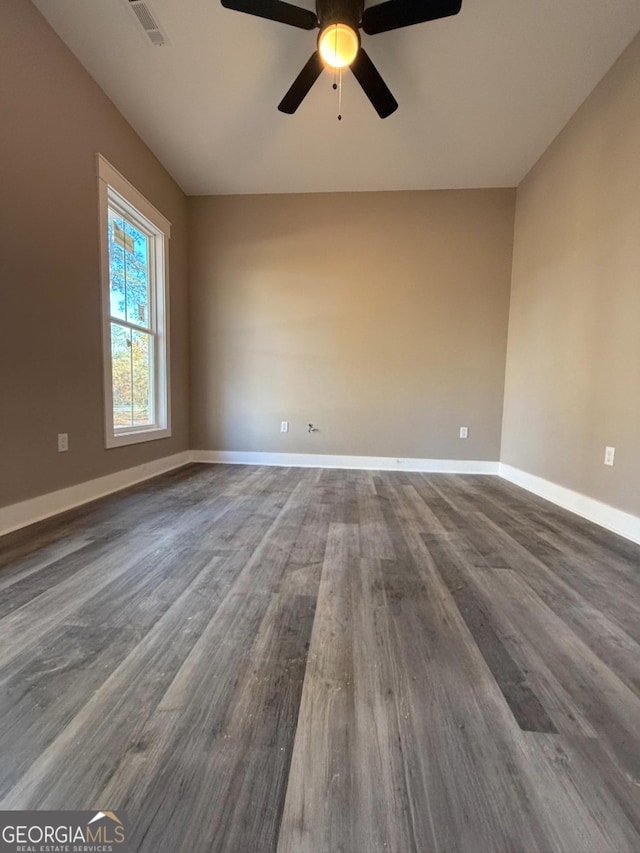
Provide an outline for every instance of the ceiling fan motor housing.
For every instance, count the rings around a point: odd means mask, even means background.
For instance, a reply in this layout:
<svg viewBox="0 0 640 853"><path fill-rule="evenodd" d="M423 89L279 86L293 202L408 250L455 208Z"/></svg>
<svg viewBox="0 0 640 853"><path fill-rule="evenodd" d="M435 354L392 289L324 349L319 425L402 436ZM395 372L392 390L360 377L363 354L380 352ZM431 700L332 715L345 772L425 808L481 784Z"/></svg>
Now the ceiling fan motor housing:
<svg viewBox="0 0 640 853"><path fill-rule="evenodd" d="M317 0L316 9L319 24L321 32L327 27L338 23L345 24L353 28L356 33L360 26L362 15L364 8L364 0Z"/></svg>

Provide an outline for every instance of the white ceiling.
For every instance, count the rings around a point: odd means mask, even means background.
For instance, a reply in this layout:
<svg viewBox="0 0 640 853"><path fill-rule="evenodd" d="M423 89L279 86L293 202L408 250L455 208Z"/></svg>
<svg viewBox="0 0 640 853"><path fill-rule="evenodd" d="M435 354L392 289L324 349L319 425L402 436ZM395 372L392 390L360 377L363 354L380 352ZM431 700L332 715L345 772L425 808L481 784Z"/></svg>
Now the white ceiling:
<svg viewBox="0 0 640 853"><path fill-rule="evenodd" d="M337 121L337 100L329 73L324 72L294 116L282 115L276 106L314 49L316 34L224 9L217 0L148 0L148 5L169 37L169 46L151 47L124 0L33 0L43 14L188 195L516 186L640 28L640 2L633 0L465 0L458 16L374 36L363 35L363 43L401 107L388 119L380 120L350 72L345 77L341 123ZM313 9L313 0L301 0L298 4Z"/></svg>

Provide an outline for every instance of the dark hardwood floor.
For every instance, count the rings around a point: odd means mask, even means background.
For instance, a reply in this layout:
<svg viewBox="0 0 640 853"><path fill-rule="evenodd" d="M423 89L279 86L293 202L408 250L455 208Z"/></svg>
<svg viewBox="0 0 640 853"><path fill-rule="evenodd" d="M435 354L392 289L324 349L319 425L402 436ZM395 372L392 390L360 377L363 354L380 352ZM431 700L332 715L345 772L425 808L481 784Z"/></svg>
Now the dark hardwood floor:
<svg viewBox="0 0 640 853"><path fill-rule="evenodd" d="M125 809L135 849L149 853L391 853L640 852L640 548L494 477L195 465L0 539L0 807L4 809Z"/></svg>

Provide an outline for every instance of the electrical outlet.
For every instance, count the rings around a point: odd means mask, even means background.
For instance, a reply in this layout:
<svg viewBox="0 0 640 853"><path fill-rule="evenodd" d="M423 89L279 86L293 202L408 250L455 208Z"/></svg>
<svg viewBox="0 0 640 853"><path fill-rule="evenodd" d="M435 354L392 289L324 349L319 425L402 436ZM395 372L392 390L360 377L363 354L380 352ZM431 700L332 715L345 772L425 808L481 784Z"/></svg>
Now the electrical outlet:
<svg viewBox="0 0 640 853"><path fill-rule="evenodd" d="M283 433L287 433L289 430L289 422L287 421L281 421L280 428L280 432Z"/></svg>
<svg viewBox="0 0 640 853"><path fill-rule="evenodd" d="M467 439L468 437L469 432L468 427L464 426L461 426L459 432L459 437L462 439Z"/></svg>
<svg viewBox="0 0 640 853"><path fill-rule="evenodd" d="M606 446L605 449L604 464L608 466L614 466L615 456L615 447Z"/></svg>
<svg viewBox="0 0 640 853"><path fill-rule="evenodd" d="M58 434L58 452L67 452L69 449L69 442L67 432L62 434Z"/></svg>

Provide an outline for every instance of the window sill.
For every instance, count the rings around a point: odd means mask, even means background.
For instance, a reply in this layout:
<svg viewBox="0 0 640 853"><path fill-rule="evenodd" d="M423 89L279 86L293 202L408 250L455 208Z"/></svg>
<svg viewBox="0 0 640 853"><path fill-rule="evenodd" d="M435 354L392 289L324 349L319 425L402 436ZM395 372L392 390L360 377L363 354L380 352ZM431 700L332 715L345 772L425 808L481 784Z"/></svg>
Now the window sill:
<svg viewBox="0 0 640 853"><path fill-rule="evenodd" d="M157 429L146 429L107 436L106 443L106 449L141 443L160 439L171 438L171 428L159 428Z"/></svg>

